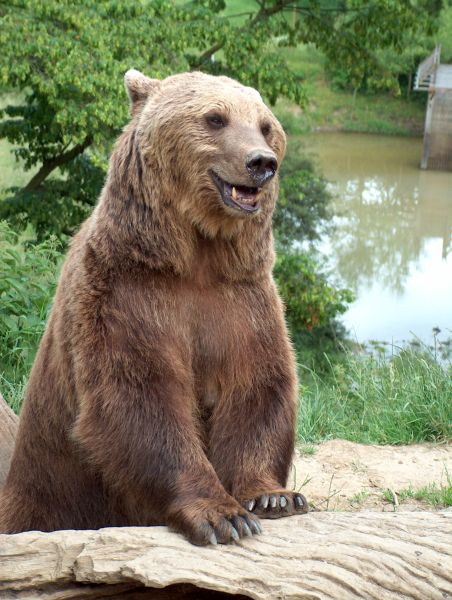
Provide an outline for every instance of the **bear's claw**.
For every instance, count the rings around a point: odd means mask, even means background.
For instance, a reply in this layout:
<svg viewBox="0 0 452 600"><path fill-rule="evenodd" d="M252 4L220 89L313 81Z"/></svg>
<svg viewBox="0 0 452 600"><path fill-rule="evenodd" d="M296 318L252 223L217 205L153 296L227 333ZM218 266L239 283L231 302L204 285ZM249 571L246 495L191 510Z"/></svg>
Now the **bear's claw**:
<svg viewBox="0 0 452 600"><path fill-rule="evenodd" d="M258 535L263 532L256 518L240 515L228 518L224 518L214 525L211 525L213 532L210 538L210 543L229 544L227 543L236 542L245 537L252 537L254 533ZM214 537L216 541L212 541Z"/></svg>
<svg viewBox="0 0 452 600"><path fill-rule="evenodd" d="M263 494L254 498L244 501L242 505L249 512L263 518L276 518L294 515L295 514L303 514L308 512L308 504L306 499L302 494L294 492L285 491L268 494Z"/></svg>
<svg viewBox="0 0 452 600"><path fill-rule="evenodd" d="M267 509L269 502L269 496L267 495L262 495L260 498L259 507L265 510L266 509Z"/></svg>
<svg viewBox="0 0 452 600"><path fill-rule="evenodd" d="M258 516L245 510L232 496L230 500L226 499L219 501L213 498L209 499L199 499L186 504L181 507L176 507L168 520L171 528L185 535L191 543L202 546L207 545L227 544L238 542L243 538L261 534L262 530Z"/></svg>
<svg viewBox="0 0 452 600"><path fill-rule="evenodd" d="M257 502L253 499L244 503L244 507L247 511L251 512L253 510L256 503Z"/></svg>

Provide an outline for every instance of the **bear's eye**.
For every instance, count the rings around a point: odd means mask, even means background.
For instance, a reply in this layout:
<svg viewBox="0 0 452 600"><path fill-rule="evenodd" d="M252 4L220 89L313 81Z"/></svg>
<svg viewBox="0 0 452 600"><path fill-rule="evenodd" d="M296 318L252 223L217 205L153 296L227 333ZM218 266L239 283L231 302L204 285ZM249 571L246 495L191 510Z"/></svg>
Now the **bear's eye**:
<svg viewBox="0 0 452 600"><path fill-rule="evenodd" d="M261 131L264 136L265 137L269 135L271 131L271 124L267 122L266 122L261 125Z"/></svg>
<svg viewBox="0 0 452 600"><path fill-rule="evenodd" d="M207 123L213 128L215 129L219 129L226 126L226 122L225 120L220 114L216 113L213 113L206 116Z"/></svg>

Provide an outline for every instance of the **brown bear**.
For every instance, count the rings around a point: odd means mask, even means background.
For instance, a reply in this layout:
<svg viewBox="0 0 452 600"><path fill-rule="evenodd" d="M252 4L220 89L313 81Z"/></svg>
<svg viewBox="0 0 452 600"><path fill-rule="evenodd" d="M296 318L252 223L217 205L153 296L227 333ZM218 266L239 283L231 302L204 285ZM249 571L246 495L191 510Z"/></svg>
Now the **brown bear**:
<svg viewBox="0 0 452 600"><path fill-rule="evenodd" d="M294 356L272 274L274 255L271 222L278 190L277 171L285 151L285 133L257 92L230 79L193 72L155 81L132 69L125 77L133 118L120 137L112 154L107 180L97 206L74 239L61 274L54 304L29 380L11 467L0 500L0 532L11 533L27 530L90 529L113 526L166 524L196 544L225 543L262 531L258 516L272 518L307 512L304 496L285 489L293 451L297 385Z"/></svg>

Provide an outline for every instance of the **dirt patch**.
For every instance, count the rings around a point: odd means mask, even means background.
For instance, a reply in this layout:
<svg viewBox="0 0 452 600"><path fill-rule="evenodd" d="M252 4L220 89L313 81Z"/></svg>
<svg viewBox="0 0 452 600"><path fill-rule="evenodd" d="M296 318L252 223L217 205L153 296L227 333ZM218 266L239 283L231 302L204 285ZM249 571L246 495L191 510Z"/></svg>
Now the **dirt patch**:
<svg viewBox="0 0 452 600"><path fill-rule="evenodd" d="M373 446L363 445L341 440L333 440L312 447L314 454L310 456L303 455L303 448L297 455L293 465L291 480L294 489L302 488L303 492L314 507L320 510L376 510L380 511L434 509L430 503L407 497L407 490L417 491L428 486L435 485L439 487L448 485L448 474L452 477L452 445Z"/></svg>

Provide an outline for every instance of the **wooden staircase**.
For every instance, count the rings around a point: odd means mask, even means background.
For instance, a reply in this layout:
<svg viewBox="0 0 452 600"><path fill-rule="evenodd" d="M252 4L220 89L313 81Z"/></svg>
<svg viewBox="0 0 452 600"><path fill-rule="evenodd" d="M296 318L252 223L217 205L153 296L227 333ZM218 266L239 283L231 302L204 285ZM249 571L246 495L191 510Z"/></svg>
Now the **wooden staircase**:
<svg viewBox="0 0 452 600"><path fill-rule="evenodd" d="M414 82L414 91L428 91L428 98L425 123L423 153L420 166L424 169L452 170L452 65L440 64L441 47L437 46L432 54L419 65Z"/></svg>

